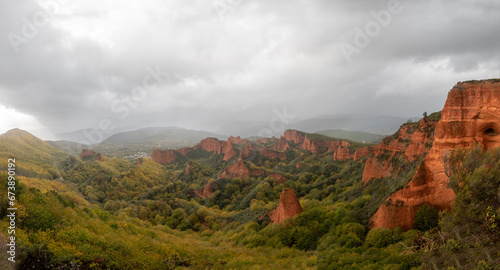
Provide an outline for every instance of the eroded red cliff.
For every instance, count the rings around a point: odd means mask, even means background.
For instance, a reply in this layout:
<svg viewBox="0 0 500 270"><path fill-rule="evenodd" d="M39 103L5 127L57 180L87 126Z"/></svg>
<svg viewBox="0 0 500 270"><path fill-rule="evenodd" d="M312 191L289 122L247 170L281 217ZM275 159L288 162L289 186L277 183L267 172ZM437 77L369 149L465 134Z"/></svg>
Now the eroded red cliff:
<svg viewBox="0 0 500 270"><path fill-rule="evenodd" d="M290 149L290 147L286 139L282 136L280 136L279 140L272 146L272 150L281 151L286 151Z"/></svg>
<svg viewBox="0 0 500 270"><path fill-rule="evenodd" d="M500 140L499 136L500 130L500 81L491 80L489 81L459 83L450 91L439 122L434 132L435 138L432 148L408 185L404 188L392 194L380 207L371 220L373 227L385 227L389 228L400 227L406 230L412 227L416 211L425 203L442 209L451 209L455 195L453 191L447 187L448 177L445 172L444 160L453 148L467 148L476 143L481 143L486 149L500 147Z"/></svg>
<svg viewBox="0 0 500 270"><path fill-rule="evenodd" d="M195 190L194 191L195 194L199 197L203 199L207 198L208 197L213 194L213 190L212 183L208 183L203 189Z"/></svg>
<svg viewBox="0 0 500 270"><path fill-rule="evenodd" d="M303 211L301 206L294 192L291 188L286 188L288 189L283 190L280 196L280 200L278 208L272 210L269 214L270 218L273 223L282 223L285 219L289 218L293 218L295 216L299 214Z"/></svg>
<svg viewBox="0 0 500 270"><path fill-rule="evenodd" d="M391 161L393 158L397 159L400 155L405 161L410 162L421 156L425 156L429 151L434 140L434 131L437 121L423 119L418 123L409 123L403 124L399 130L393 135L384 139L379 145L375 146L373 150L374 154L367 159L363 174L362 182L366 183L375 178L382 178L398 174L399 167L393 165Z"/></svg>
<svg viewBox="0 0 500 270"><path fill-rule="evenodd" d="M305 134L302 132L295 130L286 130L283 135L285 139L289 142L293 142L297 144L299 143L303 143L305 139Z"/></svg>
<svg viewBox="0 0 500 270"><path fill-rule="evenodd" d="M241 158L239 158L237 162L229 166L217 177L222 178L228 177L233 178L239 177L237 178L245 179L251 176L260 176L265 174L266 173L262 170L256 169L251 169L246 166Z"/></svg>
<svg viewBox="0 0 500 270"><path fill-rule="evenodd" d="M306 136L301 147L302 150L306 150L311 152L314 153L318 153L319 148L318 147L313 141L307 138L307 136Z"/></svg>
<svg viewBox="0 0 500 270"><path fill-rule="evenodd" d="M360 159L368 156L372 153L374 152L374 147L365 147L356 150L354 156L354 160L356 161Z"/></svg>
<svg viewBox="0 0 500 270"><path fill-rule="evenodd" d="M229 141L223 141L221 145L222 149L222 153L224 154L223 160L228 161L238 156L238 152L233 148L233 144L228 140Z"/></svg>
<svg viewBox="0 0 500 270"><path fill-rule="evenodd" d="M208 152L212 152L215 154L221 154L222 149L221 148L221 142L216 138L209 137L202 140L198 145L194 146L194 149L198 149L200 148L205 151Z"/></svg>
<svg viewBox="0 0 500 270"><path fill-rule="evenodd" d="M178 156L180 154L174 150L159 150L155 148L152 153L151 156L151 160L163 165L167 165L173 163Z"/></svg>
<svg viewBox="0 0 500 270"><path fill-rule="evenodd" d="M333 160L336 161L343 161L348 160L353 158L353 155L351 155L350 150L349 148L340 146L335 152L333 156Z"/></svg>

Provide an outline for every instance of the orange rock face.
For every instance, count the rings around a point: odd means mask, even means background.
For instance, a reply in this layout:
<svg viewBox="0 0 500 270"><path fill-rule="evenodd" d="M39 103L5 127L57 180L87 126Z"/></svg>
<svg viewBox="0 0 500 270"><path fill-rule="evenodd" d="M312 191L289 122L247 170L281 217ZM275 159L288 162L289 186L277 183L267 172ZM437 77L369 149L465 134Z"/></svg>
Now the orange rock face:
<svg viewBox="0 0 500 270"><path fill-rule="evenodd" d="M250 169L244 164L242 159L240 157L237 162L227 167L226 168L223 173L218 176L220 178L228 177L233 178L238 178L245 179L251 176L258 176L263 175L266 173L264 171L260 170L254 170Z"/></svg>
<svg viewBox="0 0 500 270"><path fill-rule="evenodd" d="M271 150L265 149L261 149L259 153L263 156L269 159L279 159L284 160L287 158L285 153L283 152L278 152Z"/></svg>
<svg viewBox="0 0 500 270"><path fill-rule="evenodd" d="M238 152L233 148L233 144L228 140L229 141L223 141L221 145L222 145L222 153L224 154L224 158L222 158L226 161L228 161L234 158L238 155Z"/></svg>
<svg viewBox="0 0 500 270"><path fill-rule="evenodd" d="M278 185L285 183L288 180L285 177L279 174L270 174L269 176L277 180L278 180Z"/></svg>
<svg viewBox="0 0 500 270"><path fill-rule="evenodd" d="M195 190L194 191L195 194L199 197L203 199L207 198L208 197L213 194L213 188L211 183L208 183L203 189Z"/></svg>
<svg viewBox="0 0 500 270"><path fill-rule="evenodd" d="M269 214L270 218L273 223L282 223L285 219L294 217L299 214L303 211L301 206L294 192L291 188L286 188L288 189L283 190L280 196L280 200L278 208L272 210Z"/></svg>
<svg viewBox="0 0 500 270"><path fill-rule="evenodd" d="M401 154L405 160L409 162L414 161L417 157L425 155L428 153L434 140L434 133L432 132L438 122L422 119L419 125L415 123L409 123L403 124L399 130L393 135L384 139L379 145L375 146L373 150L374 155L368 158L365 165L362 182L366 183L375 178L383 178L392 175L397 175L399 168L393 168L389 161L393 158L395 154Z"/></svg>
<svg viewBox="0 0 500 270"><path fill-rule="evenodd" d="M92 150L88 150L84 149L81 151L80 158L81 159L85 157L92 156L94 155L94 153Z"/></svg>
<svg viewBox="0 0 500 270"><path fill-rule="evenodd" d="M97 160L102 162L103 160L103 156L99 153L96 154L96 153L91 150L82 149L80 156L80 159L82 159L86 157L92 157L92 156L96 155L96 161Z"/></svg>
<svg viewBox="0 0 500 270"><path fill-rule="evenodd" d="M234 144L241 144L242 142L242 140L240 136L235 137L231 136L228 139L228 141Z"/></svg>
<svg viewBox="0 0 500 270"><path fill-rule="evenodd" d="M340 146L335 152L333 156L333 160L338 161L344 161L350 159L352 159L353 156L350 154L350 150L348 148Z"/></svg>
<svg viewBox="0 0 500 270"><path fill-rule="evenodd" d="M311 152L313 153L317 153L319 149L317 145L306 137L305 138L301 147L302 150L306 150Z"/></svg>
<svg viewBox="0 0 500 270"><path fill-rule="evenodd" d="M247 144L242 150L240 154L240 158L244 159L251 156L251 145L252 144L248 143Z"/></svg>
<svg viewBox="0 0 500 270"><path fill-rule="evenodd" d="M451 209L455 196L454 192L446 187L449 178L446 174L443 160L453 148L468 148L475 143L481 143L486 149L500 147L500 140L499 136L500 128L500 82L494 81L473 82L459 83L450 91L439 122L436 127L433 146L407 187L392 194L387 200L387 206L384 202L371 219L372 227L385 227L389 228L400 227L406 230L412 227L415 214L419 207L426 203L442 209Z"/></svg>
<svg viewBox="0 0 500 270"><path fill-rule="evenodd" d="M200 148L207 152L212 152L215 154L221 154L222 149L221 148L221 142L216 138L212 138L210 137L203 140L197 145L193 148L195 149L199 149Z"/></svg>
<svg viewBox="0 0 500 270"><path fill-rule="evenodd" d="M372 153L374 152L374 147L366 147L358 149L357 149L354 155L354 160L356 161L362 158L366 157Z"/></svg>
<svg viewBox="0 0 500 270"><path fill-rule="evenodd" d="M290 147L286 139L282 136L280 136L280 138L272 147L273 150L280 151L286 151L290 149Z"/></svg>
<svg viewBox="0 0 500 270"><path fill-rule="evenodd" d="M286 130L284 133L284 138L289 142L291 141L297 144L298 143L303 143L305 139L305 137L304 133L301 132L296 130Z"/></svg>
<svg viewBox="0 0 500 270"><path fill-rule="evenodd" d="M178 156L179 154L174 150L159 150L155 148L152 153L151 156L151 160L163 165L167 165L173 163Z"/></svg>

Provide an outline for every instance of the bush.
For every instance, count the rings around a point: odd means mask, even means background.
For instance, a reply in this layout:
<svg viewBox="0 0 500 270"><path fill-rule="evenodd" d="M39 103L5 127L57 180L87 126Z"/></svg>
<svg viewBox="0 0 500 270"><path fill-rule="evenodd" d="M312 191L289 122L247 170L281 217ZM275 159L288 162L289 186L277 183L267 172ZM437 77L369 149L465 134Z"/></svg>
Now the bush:
<svg viewBox="0 0 500 270"><path fill-rule="evenodd" d="M365 244L367 247L371 247L382 248L392 243L392 230L385 228L376 228L369 231L366 237Z"/></svg>
<svg viewBox="0 0 500 270"><path fill-rule="evenodd" d="M426 231L437 226L439 221L439 210L436 208L427 204L424 204L424 205L420 207L418 211L416 212L415 217L414 227L419 230L424 231Z"/></svg>

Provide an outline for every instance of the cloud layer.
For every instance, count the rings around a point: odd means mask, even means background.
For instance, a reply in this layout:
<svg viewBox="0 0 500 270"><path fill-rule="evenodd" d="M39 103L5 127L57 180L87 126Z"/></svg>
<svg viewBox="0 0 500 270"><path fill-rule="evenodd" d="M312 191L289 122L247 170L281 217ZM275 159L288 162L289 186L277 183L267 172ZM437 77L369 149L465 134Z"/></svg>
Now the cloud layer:
<svg viewBox="0 0 500 270"><path fill-rule="evenodd" d="M217 0L211 1L153 0L142 3L135 1L86 1L64 0L25 1L5 0L0 3L0 96L0 105L35 118L42 126L54 132L63 132L87 127L98 128L101 119L110 119L115 127L167 126L172 125L195 128L203 122L237 120L266 120L273 115L273 109L287 107L288 111L302 118L336 114L356 114L412 116L442 109L448 90L458 81L498 77L500 60L500 37L498 33L500 3L496 1L347 1L307 0L277 1ZM347 60L341 48L347 44L357 49ZM143 82L152 70L161 75L160 81L151 77L146 88ZM390 14L390 5L397 6L400 12ZM355 44L360 40L365 42L363 49Z"/></svg>

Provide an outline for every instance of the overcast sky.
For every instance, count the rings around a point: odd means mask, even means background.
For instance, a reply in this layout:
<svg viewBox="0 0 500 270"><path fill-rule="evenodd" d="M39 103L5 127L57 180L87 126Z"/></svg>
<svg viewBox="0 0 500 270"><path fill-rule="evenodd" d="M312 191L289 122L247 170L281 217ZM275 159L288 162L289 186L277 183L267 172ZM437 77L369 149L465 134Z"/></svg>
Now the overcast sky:
<svg viewBox="0 0 500 270"><path fill-rule="evenodd" d="M0 0L0 133L17 126L44 138L51 138L53 134L84 128L162 126L176 126L196 128L209 121L252 120L268 121L277 109L304 119L324 115L390 115L408 117L442 109L448 92L457 81L498 77L500 61L500 1L452 1L420 0L416 1L288 0L200 0L196 1L174 0L123 1L101 0L22 0Z"/></svg>

